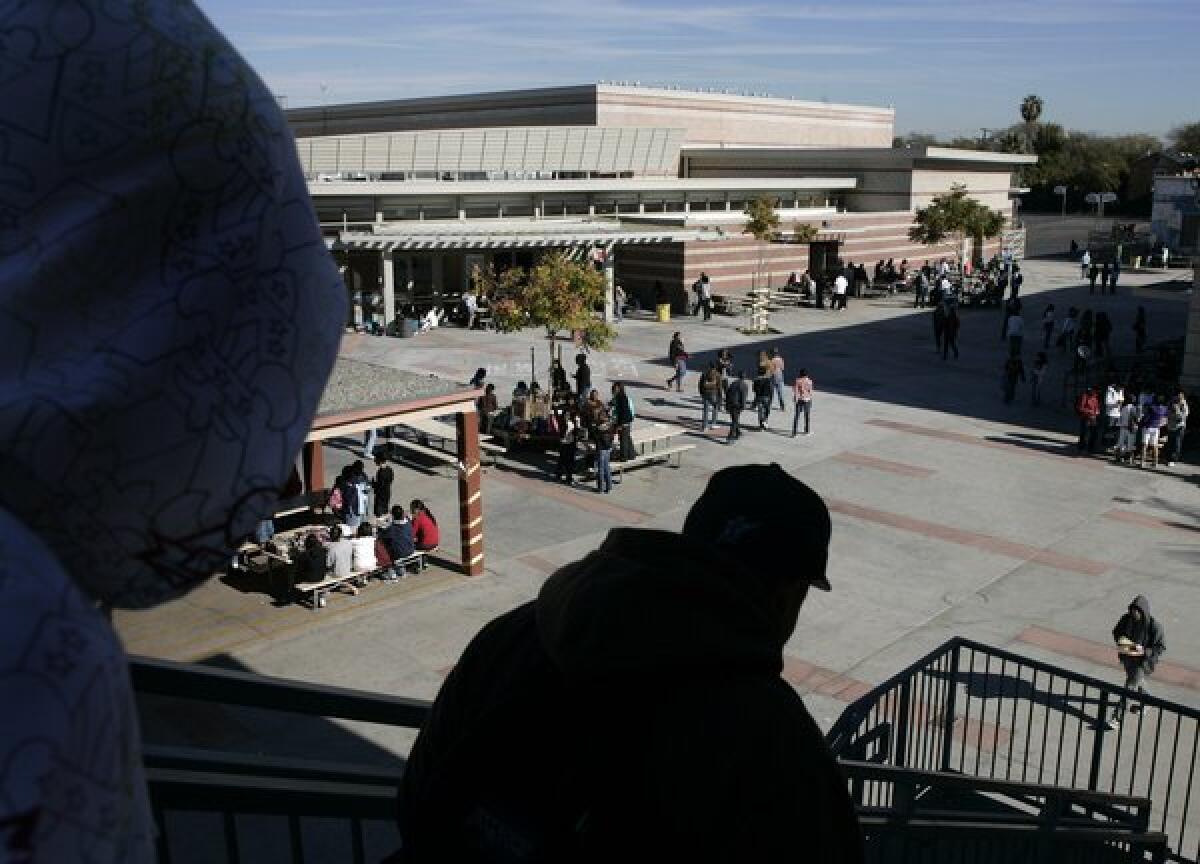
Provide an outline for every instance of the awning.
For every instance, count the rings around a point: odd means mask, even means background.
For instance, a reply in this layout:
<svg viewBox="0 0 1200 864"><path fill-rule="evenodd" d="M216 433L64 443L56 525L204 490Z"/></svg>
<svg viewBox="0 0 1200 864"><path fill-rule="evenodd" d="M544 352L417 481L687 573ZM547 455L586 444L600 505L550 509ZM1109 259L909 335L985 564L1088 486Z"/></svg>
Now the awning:
<svg viewBox="0 0 1200 864"><path fill-rule="evenodd" d="M517 225L471 226L467 225L401 226L391 223L371 231L342 231L331 245L333 249L386 251L399 250L470 250L645 245L724 239L726 235L720 229L678 228L659 226L637 229L604 226L598 223L564 223L554 224L526 222Z"/></svg>

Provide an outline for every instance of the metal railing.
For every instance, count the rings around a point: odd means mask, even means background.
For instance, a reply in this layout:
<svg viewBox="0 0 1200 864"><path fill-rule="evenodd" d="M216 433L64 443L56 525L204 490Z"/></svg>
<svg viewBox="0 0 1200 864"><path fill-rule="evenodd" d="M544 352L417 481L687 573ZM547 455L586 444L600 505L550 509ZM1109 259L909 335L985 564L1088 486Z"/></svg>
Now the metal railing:
<svg viewBox="0 0 1200 864"><path fill-rule="evenodd" d="M142 753L157 830L158 857L162 864L178 859L240 861L266 860L366 862L382 856L368 857L367 825L377 822L375 835L385 852L394 851L399 842L395 827L397 789L401 772L363 764L348 764L191 748L147 746ZM417 729L426 721L431 706L428 702L265 676L245 672L138 657L130 661L131 679L136 693L283 712L294 715L363 722Z"/></svg>
<svg viewBox="0 0 1200 864"><path fill-rule="evenodd" d="M956 772L973 777L1070 787L1089 791L1146 798L1154 802L1148 829L1167 835L1172 860L1195 861L1200 857L1200 789L1193 801L1197 756L1200 745L1200 712L1153 696L1136 694L1118 685L958 637L935 650L849 706L826 737L838 758L934 772ZM1109 729L1104 721L1121 708L1123 721L1117 729ZM1136 714L1123 709L1139 703L1143 709Z"/></svg>

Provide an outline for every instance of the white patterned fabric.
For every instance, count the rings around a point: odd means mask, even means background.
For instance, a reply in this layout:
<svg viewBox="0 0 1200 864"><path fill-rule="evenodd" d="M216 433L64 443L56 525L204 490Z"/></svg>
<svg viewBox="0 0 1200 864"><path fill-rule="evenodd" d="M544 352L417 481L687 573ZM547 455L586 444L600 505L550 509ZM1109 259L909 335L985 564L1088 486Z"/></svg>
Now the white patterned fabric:
<svg viewBox="0 0 1200 864"><path fill-rule="evenodd" d="M0 706L0 861L138 861L150 858L137 730L122 651L94 604L144 608L177 595L224 566L234 545L271 511L308 429L334 360L346 310L345 290L321 240L289 130L270 92L192 4L178 0L0 0Z"/></svg>

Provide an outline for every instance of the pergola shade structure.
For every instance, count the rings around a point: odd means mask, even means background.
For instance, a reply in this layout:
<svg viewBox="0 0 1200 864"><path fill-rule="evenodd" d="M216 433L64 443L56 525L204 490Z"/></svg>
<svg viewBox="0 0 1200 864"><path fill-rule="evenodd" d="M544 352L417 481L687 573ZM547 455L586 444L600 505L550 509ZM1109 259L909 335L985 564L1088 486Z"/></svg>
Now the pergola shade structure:
<svg viewBox="0 0 1200 864"><path fill-rule="evenodd" d="M339 357L328 381L304 448L304 481L306 493L318 497L327 488L322 443L330 439L425 418L455 415L461 557L463 572L472 577L483 573L483 530L477 412L475 402L482 391L435 377Z"/></svg>

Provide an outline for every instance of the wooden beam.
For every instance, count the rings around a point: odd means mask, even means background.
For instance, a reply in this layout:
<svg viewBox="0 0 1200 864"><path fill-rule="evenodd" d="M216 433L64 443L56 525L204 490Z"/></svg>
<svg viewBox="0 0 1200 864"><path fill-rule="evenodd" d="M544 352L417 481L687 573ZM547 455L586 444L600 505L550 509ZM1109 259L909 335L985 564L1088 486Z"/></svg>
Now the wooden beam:
<svg viewBox="0 0 1200 864"><path fill-rule="evenodd" d="M483 541L484 532L482 514L480 454L478 436L478 415L473 406L469 410L461 411L456 415L457 439L457 454L461 467L458 479L460 518L460 537L462 565L466 576L481 576L484 570Z"/></svg>

